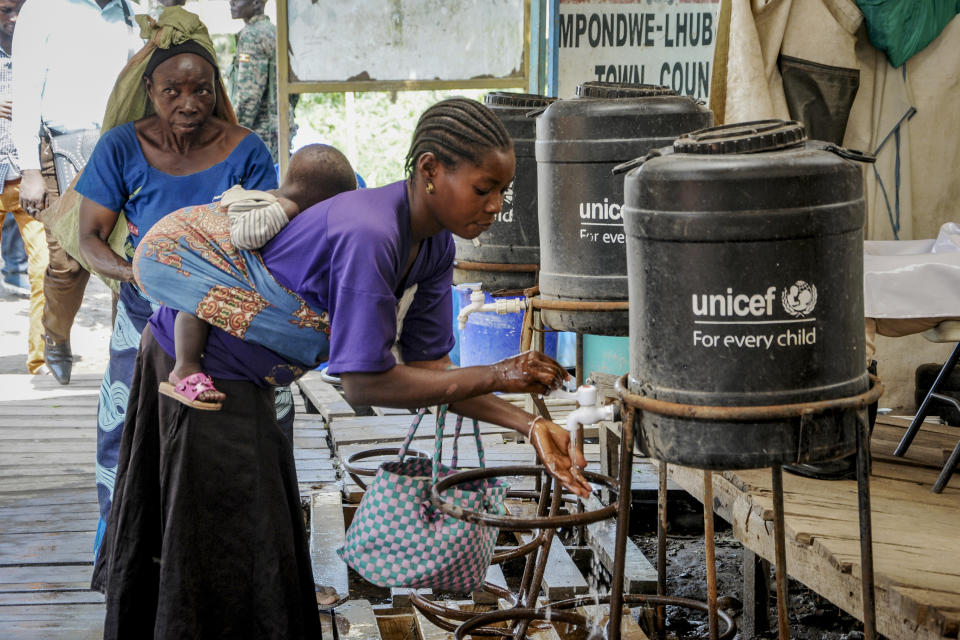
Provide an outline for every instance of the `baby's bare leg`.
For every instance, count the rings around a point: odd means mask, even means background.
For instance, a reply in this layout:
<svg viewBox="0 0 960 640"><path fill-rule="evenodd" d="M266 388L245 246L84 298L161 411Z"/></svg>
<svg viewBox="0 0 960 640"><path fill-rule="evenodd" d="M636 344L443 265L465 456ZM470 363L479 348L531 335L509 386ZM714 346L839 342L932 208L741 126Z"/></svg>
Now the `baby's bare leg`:
<svg viewBox="0 0 960 640"><path fill-rule="evenodd" d="M209 333L209 325L205 322L188 313L182 311L177 313L174 327L175 349L176 361L172 373L179 381L192 374L202 371L201 361ZM206 402L221 402L226 396L221 391L209 390L200 394L197 399Z"/></svg>

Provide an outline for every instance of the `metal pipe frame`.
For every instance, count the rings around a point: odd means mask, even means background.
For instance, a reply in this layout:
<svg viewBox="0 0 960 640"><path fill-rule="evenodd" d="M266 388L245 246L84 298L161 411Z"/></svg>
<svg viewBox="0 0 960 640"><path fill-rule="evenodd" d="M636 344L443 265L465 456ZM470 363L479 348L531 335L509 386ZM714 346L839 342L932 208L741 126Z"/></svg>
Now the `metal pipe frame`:
<svg viewBox="0 0 960 640"><path fill-rule="evenodd" d="M523 272L525 273L530 272L535 273L539 271L539 264L515 264L493 263L476 262L459 259L454 259L454 268L467 271L494 272Z"/></svg>
<svg viewBox="0 0 960 640"><path fill-rule="evenodd" d="M775 554L775 570L777 602L778 636L779 640L789 640L790 635L787 605L788 596L786 562L785 526L782 475L782 466L778 464L772 467L772 483L774 516Z"/></svg>
<svg viewBox="0 0 960 640"><path fill-rule="evenodd" d="M467 521L512 531L540 530L534 544L529 542L524 548L530 548L517 596L513 600L514 606L505 612L536 611L536 603L554 537L558 528L588 524L610 517L616 508L615 504L602 509L559 516L560 505L564 500L562 487L558 484L554 485L553 478L541 467L502 467L491 469L478 469L454 473L431 487L431 501L447 515ZM442 493L451 487L466 482L499 476L535 475L542 478L536 518L519 518L511 516L496 516L465 510L443 500ZM412 595L412 603L434 623L448 631L456 627L449 620L466 620L458 629L468 625L474 635L503 636L506 629L473 624L480 616L431 603L418 595ZM519 613L514 617L503 618L516 621L511 634L515 640L522 640L526 635L530 622L538 618ZM613 488L615 479L585 470L584 475L588 480ZM581 617L567 621L575 625L586 620ZM512 550L510 557L518 557L520 553Z"/></svg>
<svg viewBox="0 0 960 640"><path fill-rule="evenodd" d="M517 598L518 603L522 601L524 595L528 589L536 569L536 564L537 556L532 553L526 557L524 569L520 585L518 591L519 596ZM537 504L537 517L544 517L547 513L547 506L552 484L552 480L549 476L545 477L538 475L538 480L540 483L539 492L539 498Z"/></svg>
<svg viewBox="0 0 960 640"><path fill-rule="evenodd" d="M658 607L675 606L704 612L708 612L708 605L700 601L681 597L640 594L624 594L622 600L623 604L630 605L654 605ZM562 601L551 603L550 610L562 610L599 603L608 603L611 598L610 594L596 598L589 596L581 596ZM730 640L736 633L736 628L731 617L723 611L718 611L718 619L724 625L719 635L719 640Z"/></svg>
<svg viewBox="0 0 960 640"><path fill-rule="evenodd" d="M872 526L870 488L870 468L871 464L869 450L870 426L864 412L858 412L859 427L857 431L857 463L858 503L860 531L862 606L865 640L877 640L874 568L872 542Z"/></svg>
<svg viewBox="0 0 960 640"><path fill-rule="evenodd" d="M666 541L667 519L667 463L660 460L658 478L658 513L657 536L657 595L662 597L667 596L666 583ZM657 628L659 640L666 640L666 626L665 609L664 605L658 605L656 609Z"/></svg>
<svg viewBox="0 0 960 640"><path fill-rule="evenodd" d="M629 302L625 300L580 300L546 299L541 296L539 284L524 290L523 295L529 299L528 304L528 309L541 309L561 311L593 311L597 312L612 311L625 311L629 309Z"/></svg>
<svg viewBox="0 0 960 640"><path fill-rule="evenodd" d="M468 522L490 526L509 531L526 531L538 529L574 527L593 523L613 516L617 511L617 505L609 505L600 509L571 514L528 518L503 515L497 515L468 510L445 500L442 495L446 490L463 483L502 476L538 476L546 470L541 466L508 466L495 468L461 471L447 476L431 487L430 497L433 504L445 514ZM589 482L599 484L615 491L617 490L617 480L601 474L584 470L583 475ZM547 474L544 478L545 487L549 487L551 477ZM547 502L545 498L539 505L544 509Z"/></svg>
<svg viewBox="0 0 960 640"><path fill-rule="evenodd" d="M870 374L871 388L863 394L830 400L780 405L754 406L704 406L680 404L657 400L631 393L626 389L627 373L615 382L615 389L621 400L628 408L624 413L624 434L628 419L633 422L636 411L648 411L655 414L694 419L736 421L747 421L796 417L804 418L823 411L841 409L857 409L856 442L859 522L860 527L862 610L865 640L876 640L876 614L869 479L870 473L869 426L865 416L866 407L879 399L883 392L883 385L875 375ZM785 528L782 475L782 467L778 464L772 467L772 481L774 513L778 632L780 640L789 640L789 623L787 615L787 586ZM704 507L712 512L712 504L708 503L708 471L704 471ZM663 578L659 554L666 542L661 542L658 530L658 591ZM665 511L665 498L658 496L658 505L662 518ZM665 482L661 482L660 493L666 494ZM660 460L662 469L666 469L666 463ZM708 592L710 566L708 562Z"/></svg>
<svg viewBox="0 0 960 640"><path fill-rule="evenodd" d="M458 627L454 633L454 639L463 640L467 637L475 634L477 629L486 629L492 627L484 626L507 621L519 621L529 623L535 620L554 622L562 622L585 628L588 624L586 617L569 611L525 608L512 608L514 609L500 610L478 614ZM506 629L500 628L500 635L504 637Z"/></svg>
<svg viewBox="0 0 960 640"><path fill-rule="evenodd" d="M634 407L628 407L622 419L617 504L617 517L614 565L611 575L609 615L606 632L606 637L610 640L620 640L623 602L624 571L626 558L626 546L629 530L629 518L632 496L632 467L634 443Z"/></svg>
<svg viewBox="0 0 960 640"><path fill-rule="evenodd" d="M532 308L561 311L595 311L599 312L610 311L626 311L629 307L628 301L606 301L546 299L539 296L531 298L529 303Z"/></svg>
<svg viewBox="0 0 960 640"><path fill-rule="evenodd" d="M363 467L356 464L358 461L381 456L389 456L398 457L400 452L400 447L382 447L369 449L357 452L343 459L342 464L344 468L354 481L362 490L366 491L368 485L361 477L372 477L376 475L377 468ZM429 459L430 455L417 449L409 448L406 455L419 458Z"/></svg>
<svg viewBox="0 0 960 640"><path fill-rule="evenodd" d="M527 555L523 574L517 596L488 583L483 583L483 589L512 603L512 609L534 608L540 590L553 539L555 535L558 521L563 522L566 517L558 514L562 503L579 503L574 499L563 496L563 489L558 484L553 492L553 478L541 467L501 467L493 469L476 469L453 474L444 480L455 479L447 486L435 485L431 498L439 500L439 494L451 486L482 476L488 478L500 475L536 475L542 478L539 492L523 491L508 491L508 497L538 498L537 514L536 518L519 518L506 516L513 522L509 527L491 525L483 519L472 521L473 514L464 513L463 519L513 531L532 531L536 534L531 541L510 551L495 555L490 563L498 563L509 559ZM449 620L470 621L476 614L446 607L430 601L415 593L411 597L412 604L433 623L448 631L458 627ZM518 623L512 634L519 640L525 636L530 621L518 617ZM482 627L474 631L474 635L504 636L504 628ZM581 514L585 525L607 517L598 511ZM615 481L611 478L588 472L595 481L609 485ZM541 526L534 523L550 523L551 526Z"/></svg>
<svg viewBox="0 0 960 640"><path fill-rule="evenodd" d="M445 607L424 598L414 590L411 594L411 603L434 624L447 631L453 631L458 626L448 621L453 620L466 621L476 614ZM366 490L367 486L360 476L370 477L376 475L376 469L356 465L359 460L389 455L397 456L400 448L392 447L365 450L354 453L343 461L343 466L361 489ZM513 549L495 554L491 559L491 564L499 564L511 559L530 554L553 538L553 530L535 529L531 540ZM549 490L549 483L543 483L541 492L536 492L520 490L508 491L507 497L518 498L539 499L540 504L546 504ZM517 606L517 598L508 590L488 582L483 582L479 588L509 602L513 606ZM484 627L475 630L473 635L484 636L502 636L504 630ZM428 454L414 449L408 449L408 453L416 457L429 458ZM575 500L561 497L561 501L576 502Z"/></svg>
<svg viewBox="0 0 960 640"><path fill-rule="evenodd" d="M561 622L587 628L590 623L585 616L566 610L573 608L610 602L610 595L595 598L588 596L557 602L539 609L520 608L494 611L476 615L456 629L454 636L457 640L461 640L473 635L479 635L477 630L491 628L481 626L524 619L528 621L540 620L551 622ZM663 597L654 595L630 594L623 597L623 603L637 605L676 606L705 612L707 605L702 602L690 599L677 597ZM724 626L718 640L730 640L735 634L736 630L733 621L727 613L721 611L717 614ZM500 634L503 635L504 628L499 628Z"/></svg>
<svg viewBox="0 0 960 640"><path fill-rule="evenodd" d="M482 589L511 603L512 609L520 606L531 586L536 583L538 591L554 532L552 529L535 530L532 540L510 551L494 555L491 560L491 564L497 564L516 557L527 555L520 587L516 596L507 590L487 582L481 584ZM459 626L449 620L467 621L477 614L447 607L432 602L413 592L411 598L412 605L432 622L444 630L453 631ZM507 497L520 497L536 499L538 503L537 513L538 517L546 517L548 498L551 505L550 515L555 515L563 499L561 490L551 493L551 479L548 474L537 492L523 491L512 491L507 493ZM474 631L474 635L491 636L504 636L503 628L482 627ZM540 555L533 553L546 545L547 554Z"/></svg>
<svg viewBox="0 0 960 640"><path fill-rule="evenodd" d="M527 567L533 566L532 575L524 591L524 584L521 585L520 596L518 604L518 608L534 608L541 586L552 543L556 533L556 528L546 528L544 541L536 553L536 561L532 563L533 555L528 556ZM549 517L556 517L559 507L562 488L557 482L550 503ZM515 627L513 634L514 640L524 640L531 620L521 619ZM543 484L548 492L552 482L552 478L547 475ZM542 500L538 515L546 501ZM525 570L525 579L529 573Z"/></svg>
<svg viewBox="0 0 960 640"><path fill-rule="evenodd" d="M883 392L883 386L880 379L870 373L871 387L862 394L828 400L776 405L726 406L690 405L659 400L630 392L627 385L627 373L615 381L615 389L621 400L626 404L642 411L665 416L693 419L725 421L756 421L780 419L811 415L829 410L856 409L863 409L879 399Z"/></svg>
<svg viewBox="0 0 960 640"><path fill-rule="evenodd" d="M711 471L703 471L703 507L705 558L707 585L707 604L709 636L710 640L718 640L718 617L717 578L715 554L715 539L713 509L713 475Z"/></svg>
<svg viewBox="0 0 960 640"><path fill-rule="evenodd" d="M461 622L467 621L478 615L473 612L445 607L425 598L415 591L410 591L411 602L429 621L445 631L455 631L459 625L449 621L454 620ZM484 581L481 586L483 590L507 601L513 606L517 605L516 597L509 590ZM477 636L503 637L505 629L497 627L479 627L473 630L472 635Z"/></svg>
<svg viewBox="0 0 960 640"><path fill-rule="evenodd" d="M924 419L929 411L932 400L936 399L937 391L944 380L950 375L960 359L960 342L958 342L932 384L927 394L918 408L915 416L903 437L895 450L893 455L900 457L904 456L923 423Z"/></svg>

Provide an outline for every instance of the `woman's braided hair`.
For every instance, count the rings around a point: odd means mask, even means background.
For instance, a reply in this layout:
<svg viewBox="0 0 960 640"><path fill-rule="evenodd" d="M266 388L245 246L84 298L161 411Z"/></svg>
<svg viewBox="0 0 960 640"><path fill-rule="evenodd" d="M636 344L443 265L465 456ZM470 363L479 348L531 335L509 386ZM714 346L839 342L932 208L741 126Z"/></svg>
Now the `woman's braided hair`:
<svg viewBox="0 0 960 640"><path fill-rule="evenodd" d="M445 167L454 167L459 159L467 159L478 165L484 152L493 149L511 149L512 140L499 118L487 107L478 101L457 97L441 101L428 108L419 118L405 162L405 173L411 177L418 158L424 153L432 152Z"/></svg>

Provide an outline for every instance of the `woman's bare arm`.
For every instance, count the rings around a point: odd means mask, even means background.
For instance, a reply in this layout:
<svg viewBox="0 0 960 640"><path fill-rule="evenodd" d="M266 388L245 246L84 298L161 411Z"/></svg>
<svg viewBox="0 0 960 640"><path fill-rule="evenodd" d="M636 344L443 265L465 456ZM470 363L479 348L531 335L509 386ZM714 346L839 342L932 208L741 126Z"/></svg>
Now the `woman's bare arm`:
<svg viewBox="0 0 960 640"><path fill-rule="evenodd" d="M79 231L78 236L80 252L94 270L103 275L121 281L134 281L133 272L131 264L116 254L110 247L107 241L120 214L84 197L81 203L79 214Z"/></svg>
<svg viewBox="0 0 960 640"><path fill-rule="evenodd" d="M448 357L439 360L398 365L388 371L379 373L345 373L341 375L345 394L352 404L414 408L448 403L451 410L464 416L510 428L529 438L544 465L566 487L585 498L591 489L579 470L587 465L581 450L574 453L576 460L571 460L569 452L570 439L566 430L550 421L536 417L494 395L493 391L510 392L544 393L559 386L568 374L555 361L536 352L527 352L489 366L452 368Z"/></svg>

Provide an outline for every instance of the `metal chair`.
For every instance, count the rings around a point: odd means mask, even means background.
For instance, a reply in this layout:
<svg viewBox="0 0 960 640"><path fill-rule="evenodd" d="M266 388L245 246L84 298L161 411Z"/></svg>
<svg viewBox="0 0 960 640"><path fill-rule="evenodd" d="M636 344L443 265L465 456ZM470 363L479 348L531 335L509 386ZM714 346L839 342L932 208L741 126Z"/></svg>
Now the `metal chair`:
<svg viewBox="0 0 960 640"><path fill-rule="evenodd" d="M923 401L918 408L917 413L893 454L901 457L905 454L930 410L931 402L937 400L950 404L960 411L960 403L956 398L937 392L941 385L948 378L960 359L960 320L945 320L934 327L922 333L923 337L932 342L941 343L955 343L954 349L935 379ZM960 459L960 439L949 457L932 489L933 493L941 493L951 478Z"/></svg>

